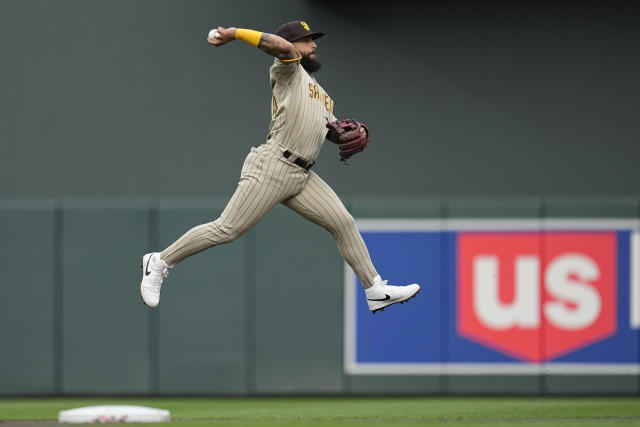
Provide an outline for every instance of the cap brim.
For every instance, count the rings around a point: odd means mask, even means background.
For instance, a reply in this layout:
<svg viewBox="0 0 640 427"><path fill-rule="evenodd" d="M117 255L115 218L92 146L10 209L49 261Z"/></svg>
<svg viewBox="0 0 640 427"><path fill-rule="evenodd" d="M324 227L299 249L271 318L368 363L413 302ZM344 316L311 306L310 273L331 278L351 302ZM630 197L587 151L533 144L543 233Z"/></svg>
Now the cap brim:
<svg viewBox="0 0 640 427"><path fill-rule="evenodd" d="M311 36L312 40L315 40L325 35L325 33L321 32L313 32L315 33L305 34L298 38L292 40L288 40L288 41L293 42L297 40L299 40L309 36Z"/></svg>

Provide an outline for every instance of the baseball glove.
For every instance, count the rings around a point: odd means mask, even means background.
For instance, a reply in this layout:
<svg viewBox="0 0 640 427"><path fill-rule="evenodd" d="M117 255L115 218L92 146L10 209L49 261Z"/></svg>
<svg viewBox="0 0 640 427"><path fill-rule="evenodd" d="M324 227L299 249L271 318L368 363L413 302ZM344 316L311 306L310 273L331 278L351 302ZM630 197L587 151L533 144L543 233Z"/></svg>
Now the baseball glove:
<svg viewBox="0 0 640 427"><path fill-rule="evenodd" d="M326 126L329 130L327 134L326 138L339 146L340 152L340 160L345 163L350 157L366 148L370 140L369 129L363 124L351 119L345 118L341 120L327 123Z"/></svg>

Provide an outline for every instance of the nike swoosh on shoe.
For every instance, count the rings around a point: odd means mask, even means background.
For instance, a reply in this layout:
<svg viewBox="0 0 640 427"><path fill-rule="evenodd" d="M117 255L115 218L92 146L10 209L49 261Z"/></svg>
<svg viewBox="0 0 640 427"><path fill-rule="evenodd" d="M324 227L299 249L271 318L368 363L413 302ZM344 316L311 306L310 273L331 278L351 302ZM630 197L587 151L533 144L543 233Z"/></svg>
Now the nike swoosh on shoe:
<svg viewBox="0 0 640 427"><path fill-rule="evenodd" d="M148 268L150 262L151 256L150 256L147 261L147 264L145 270L145 276L147 276L151 273L149 269Z"/></svg>
<svg viewBox="0 0 640 427"><path fill-rule="evenodd" d="M385 294L385 298L377 299L371 299L367 298L367 300L372 301L386 301L390 299L390 296L387 294Z"/></svg>

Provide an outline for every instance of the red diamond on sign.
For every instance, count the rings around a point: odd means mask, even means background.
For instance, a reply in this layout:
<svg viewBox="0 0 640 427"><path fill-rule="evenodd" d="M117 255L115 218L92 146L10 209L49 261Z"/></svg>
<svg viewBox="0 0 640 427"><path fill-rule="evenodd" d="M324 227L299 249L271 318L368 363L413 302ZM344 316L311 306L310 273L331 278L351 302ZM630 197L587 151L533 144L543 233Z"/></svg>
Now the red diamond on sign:
<svg viewBox="0 0 640 427"><path fill-rule="evenodd" d="M616 311L615 232L533 232L529 233L460 233L458 237L457 330L462 336L522 360L540 362L554 358L614 333L616 328Z"/></svg>

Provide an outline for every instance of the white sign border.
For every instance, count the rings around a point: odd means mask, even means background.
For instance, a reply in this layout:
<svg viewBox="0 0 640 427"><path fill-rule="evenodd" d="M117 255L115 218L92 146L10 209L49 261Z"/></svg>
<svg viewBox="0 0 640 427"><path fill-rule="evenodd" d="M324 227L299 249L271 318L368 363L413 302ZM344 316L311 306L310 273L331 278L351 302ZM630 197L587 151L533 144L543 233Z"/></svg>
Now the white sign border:
<svg viewBox="0 0 640 427"><path fill-rule="evenodd" d="M546 375L640 375L640 364L553 363L417 363L357 363L356 358L356 300L355 275L349 265L345 263L344 272L344 369L346 374L355 375ZM632 325L640 327L640 300L634 297L640 297L640 219L620 218L525 218L521 219L507 218L475 219L402 219L379 218L381 219L356 219L356 223L360 231L492 231L603 230L627 230L631 232L630 298ZM634 319L638 324L634 325Z"/></svg>

